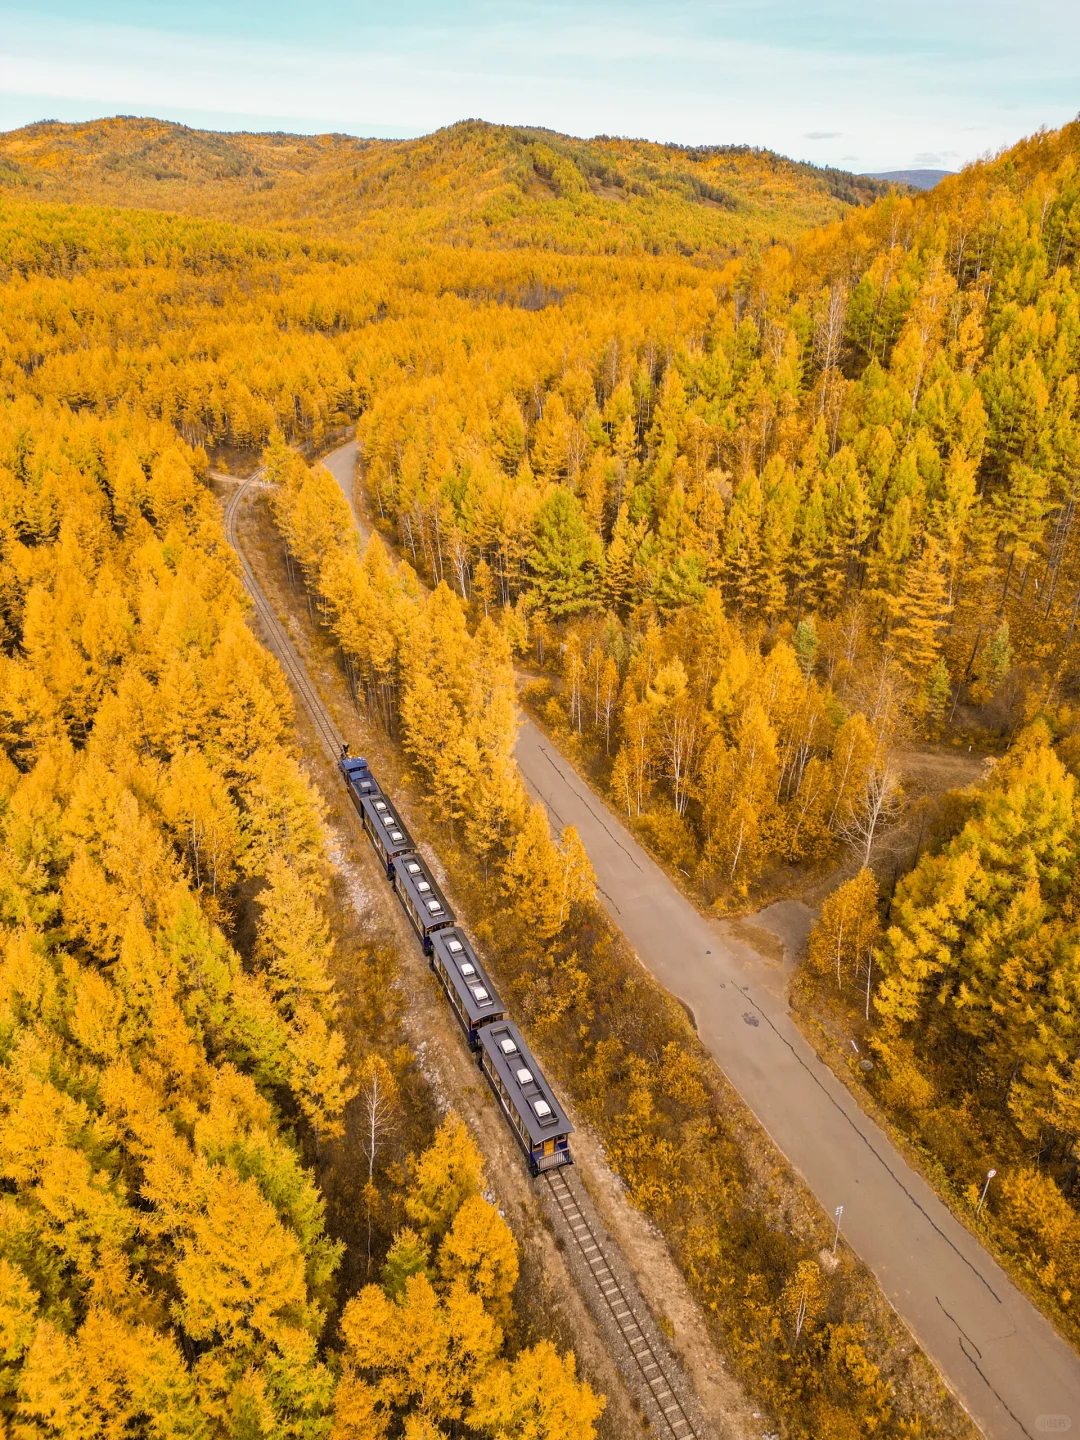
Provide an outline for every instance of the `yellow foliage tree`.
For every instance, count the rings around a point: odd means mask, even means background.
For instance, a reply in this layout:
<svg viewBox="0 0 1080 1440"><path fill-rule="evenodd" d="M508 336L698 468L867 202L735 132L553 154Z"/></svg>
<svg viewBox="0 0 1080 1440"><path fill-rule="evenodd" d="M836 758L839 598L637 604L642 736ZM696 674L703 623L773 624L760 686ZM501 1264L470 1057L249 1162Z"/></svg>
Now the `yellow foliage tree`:
<svg viewBox="0 0 1080 1440"><path fill-rule="evenodd" d="M467 1199L479 1193L483 1185L483 1161L479 1150L463 1121L452 1111L438 1129L431 1145L413 1165L405 1206L408 1216L427 1239L440 1237L448 1230L454 1217Z"/></svg>
<svg viewBox="0 0 1080 1440"><path fill-rule="evenodd" d="M468 1414L468 1422L482 1434L497 1440L592 1440L596 1433L595 1426L604 1409L604 1399L596 1395L585 1381L578 1381L573 1353L560 1356L550 1342L543 1341L519 1354L511 1364L496 1365L475 1389L473 1405Z"/></svg>
<svg viewBox="0 0 1080 1440"><path fill-rule="evenodd" d="M494 1206L478 1195L472 1195L463 1202L439 1248L437 1264L440 1276L448 1283L462 1281L483 1298L487 1308L505 1328L511 1317L511 1298L519 1270L517 1247L510 1229Z"/></svg>
<svg viewBox="0 0 1080 1440"><path fill-rule="evenodd" d="M878 888L873 872L864 868L852 879L841 885L827 897L809 939L807 961L819 974L835 976L837 991L843 990L847 983L859 984L860 974L864 974L868 1008L872 977L873 951L878 944L882 933L878 908Z"/></svg>
<svg viewBox="0 0 1080 1440"><path fill-rule="evenodd" d="M530 805L527 821L517 837L503 870L504 890L523 922L527 934L539 942L551 941L563 931L574 906L588 903L595 894L595 877L585 849L574 827L565 827L557 846L551 836L546 813L541 805L535 802Z"/></svg>
<svg viewBox="0 0 1080 1440"><path fill-rule="evenodd" d="M428 1422L454 1421L462 1419L470 1392L495 1359L502 1335L494 1319L485 1313L482 1299L460 1282L454 1284L443 1302L425 1276L418 1274L409 1277L399 1301L390 1300L379 1286L366 1286L346 1307L340 1324L346 1344L347 1371L364 1373L375 1391L378 1404L392 1412L418 1411Z"/></svg>

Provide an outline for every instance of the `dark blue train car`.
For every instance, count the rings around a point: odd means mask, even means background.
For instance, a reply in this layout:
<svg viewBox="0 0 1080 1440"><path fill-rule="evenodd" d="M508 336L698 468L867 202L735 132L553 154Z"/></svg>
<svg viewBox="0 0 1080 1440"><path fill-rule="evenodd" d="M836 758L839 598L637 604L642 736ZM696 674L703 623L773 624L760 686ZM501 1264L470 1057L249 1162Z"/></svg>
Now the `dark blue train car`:
<svg viewBox="0 0 1080 1440"><path fill-rule="evenodd" d="M393 804L384 793L372 796L363 796L358 807L364 827L386 869L388 878L393 878L392 863L396 857L411 853L416 849L415 843L400 817Z"/></svg>
<svg viewBox="0 0 1080 1440"><path fill-rule="evenodd" d="M573 1129L515 1025L505 1019L483 1027L479 1032L480 1065L508 1118L528 1159L532 1174L573 1163L568 1139Z"/></svg>
<svg viewBox="0 0 1080 1440"><path fill-rule="evenodd" d="M475 1050L479 1043L479 1031L485 1025L505 1018L506 1010L464 932L456 926L435 931L430 937L432 967L441 980L453 1008L466 1033L471 1048Z"/></svg>
<svg viewBox="0 0 1080 1440"><path fill-rule="evenodd" d="M432 952L432 934L456 924L456 917L443 896L426 863L420 855L414 852L395 856L389 863L389 873L406 913L421 939L424 953L430 956Z"/></svg>
<svg viewBox="0 0 1080 1440"><path fill-rule="evenodd" d="M359 813L361 800L365 797L381 794L381 787L373 775L364 757L352 757L344 752L338 762L338 767L344 777L350 797Z"/></svg>

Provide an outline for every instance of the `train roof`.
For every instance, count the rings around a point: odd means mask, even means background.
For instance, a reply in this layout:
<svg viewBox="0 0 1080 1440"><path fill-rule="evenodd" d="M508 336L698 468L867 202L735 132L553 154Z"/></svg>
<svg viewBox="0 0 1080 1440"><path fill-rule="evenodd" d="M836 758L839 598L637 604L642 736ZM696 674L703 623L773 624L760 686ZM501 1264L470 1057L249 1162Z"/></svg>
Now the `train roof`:
<svg viewBox="0 0 1080 1440"><path fill-rule="evenodd" d="M391 854L415 850L415 843L390 798L381 793L374 795L362 795L360 803L383 849Z"/></svg>
<svg viewBox="0 0 1080 1440"><path fill-rule="evenodd" d="M466 1011L471 1025L475 1026L505 1014L505 1008L469 941L462 930L456 926L433 933L430 943L438 955L448 978Z"/></svg>
<svg viewBox="0 0 1080 1440"><path fill-rule="evenodd" d="M456 923L456 918L435 880L428 865L418 853L409 853L396 857L393 862L395 875L402 888L406 891L417 914L421 916L425 925L452 925Z"/></svg>
<svg viewBox="0 0 1080 1440"><path fill-rule="evenodd" d="M339 767L347 783L352 786L360 797L381 794L381 787L371 771L366 758L343 756L339 761Z"/></svg>
<svg viewBox="0 0 1080 1440"><path fill-rule="evenodd" d="M479 1032L479 1041L501 1081L534 1145L548 1139L573 1133L573 1127L570 1123L516 1026L510 1020L501 1020L485 1026Z"/></svg>

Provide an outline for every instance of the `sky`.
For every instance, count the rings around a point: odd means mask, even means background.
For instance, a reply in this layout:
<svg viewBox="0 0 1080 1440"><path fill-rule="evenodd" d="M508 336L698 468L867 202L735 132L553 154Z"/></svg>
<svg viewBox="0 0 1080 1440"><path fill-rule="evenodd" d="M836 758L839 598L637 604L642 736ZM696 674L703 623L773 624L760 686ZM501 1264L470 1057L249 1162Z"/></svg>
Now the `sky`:
<svg viewBox="0 0 1080 1440"><path fill-rule="evenodd" d="M150 115L199 127L409 137L467 118L541 126L576 135L613 134L693 144L750 143L800 159L861 171L916 167L952 169L1046 126L1059 126L1080 112L1080 3L1076 0L611 0L443 0L37 0L31 5L0 2L0 130L42 119L81 120L117 114Z"/></svg>

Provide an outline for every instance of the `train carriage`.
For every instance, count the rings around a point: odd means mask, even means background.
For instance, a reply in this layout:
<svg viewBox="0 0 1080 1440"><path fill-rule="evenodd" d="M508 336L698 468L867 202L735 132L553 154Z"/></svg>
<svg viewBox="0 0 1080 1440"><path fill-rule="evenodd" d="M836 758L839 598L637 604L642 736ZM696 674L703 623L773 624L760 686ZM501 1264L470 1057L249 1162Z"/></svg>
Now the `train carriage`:
<svg viewBox="0 0 1080 1440"><path fill-rule="evenodd" d="M358 807L364 828L386 868L388 878L393 879L392 865L395 858L416 851L416 845L393 804L384 793L372 796L363 796Z"/></svg>
<svg viewBox="0 0 1080 1440"><path fill-rule="evenodd" d="M505 1019L485 1026L479 1031L480 1065L510 1122L528 1159L532 1174L573 1163L568 1141L573 1129L517 1028L511 1021Z"/></svg>
<svg viewBox="0 0 1080 1440"><path fill-rule="evenodd" d="M505 1018L506 1010L464 932L457 926L437 931L431 935L431 965L443 984L452 1006L467 1035L471 1049L475 1050L479 1043L479 1031L485 1025Z"/></svg>
<svg viewBox="0 0 1080 1440"><path fill-rule="evenodd" d="M486 1076L523 1149L533 1175L573 1162L568 1141L573 1129L482 966L390 798L385 794L363 757L350 757L345 746L338 764L351 799L444 989Z"/></svg>
<svg viewBox="0 0 1080 1440"><path fill-rule="evenodd" d="M367 760L363 757L351 757L347 753L343 753L338 763L338 767L344 777L351 800L362 819L361 802L363 798L382 794L381 787L369 768Z"/></svg>
<svg viewBox="0 0 1080 1440"><path fill-rule="evenodd" d="M405 910L421 940L424 953L430 956L432 952L432 935L456 924L456 917L443 896L427 864L417 852L394 856L389 863L390 876Z"/></svg>

